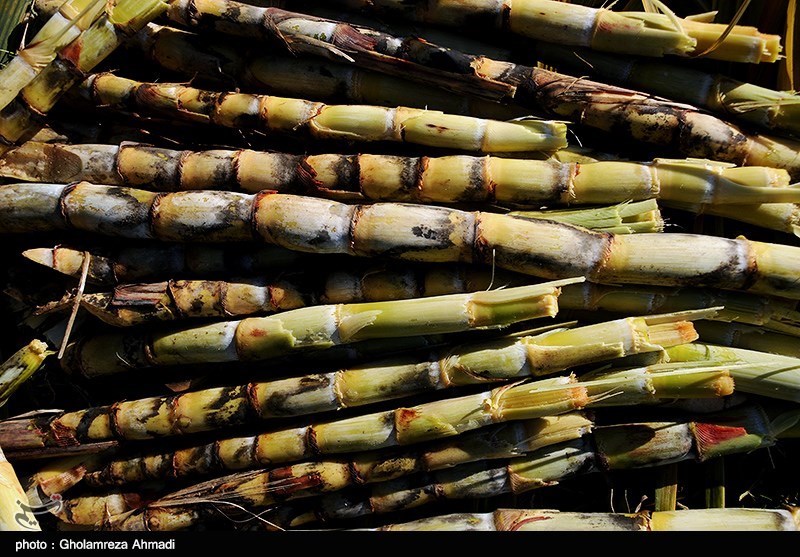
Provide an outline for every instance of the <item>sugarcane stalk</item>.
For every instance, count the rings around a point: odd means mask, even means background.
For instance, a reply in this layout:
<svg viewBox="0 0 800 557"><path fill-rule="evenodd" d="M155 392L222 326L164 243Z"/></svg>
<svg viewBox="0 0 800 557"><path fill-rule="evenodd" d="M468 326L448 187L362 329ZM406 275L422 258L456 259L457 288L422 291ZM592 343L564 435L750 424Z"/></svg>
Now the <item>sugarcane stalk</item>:
<svg viewBox="0 0 800 557"><path fill-rule="evenodd" d="M673 146L685 155L712 159L741 165L772 166L786 169L794 176L800 175L800 143L786 139L750 134L693 106L660 99L647 94L533 67L467 54L413 38L400 38L365 27L269 9L254 8L232 2L182 2L173 3L168 13L173 20L188 26L210 27L219 32L239 36L273 39L276 44L289 46L292 51L341 60L386 73L401 73L402 77L451 89L457 87L464 93L499 100L509 98L520 105L607 131L625 134L633 140Z"/></svg>
<svg viewBox="0 0 800 557"><path fill-rule="evenodd" d="M469 531L488 532L563 531L707 531L797 531L799 527L791 512L780 509L730 508L726 509L690 509L671 511L628 513L599 513L563 512L556 510L512 509L499 509L489 513L461 513L430 517L404 523L394 523L370 529L359 529L359 531Z"/></svg>
<svg viewBox="0 0 800 557"><path fill-rule="evenodd" d="M336 493L323 496L313 511L304 513L292 519L289 527L298 527L310 521L324 521L350 519L360 516L405 510L445 499L492 497L508 493L521 494L531 490L553 485L573 476L597 471L624 470L664 465L684 461L705 461L725 455L743 453L774 445L775 438L766 417L758 407L752 407L710 418L706 421L636 423L596 427L591 434L592 444L586 438L542 449L510 460L505 466L496 466L494 462L463 465L431 474L429 479L416 482L401 479L379 484L372 489L370 496Z"/></svg>
<svg viewBox="0 0 800 557"><path fill-rule="evenodd" d="M600 362L686 343L696 339L690 319L703 317L706 311L687 315L679 314L631 318L571 329L559 329L535 335L515 335L503 339L457 346L433 352L426 358L412 356L370 362L328 373L319 373L284 379L202 390L168 396L118 402L111 405L46 416L0 422L0 443L10 451L50 446L63 446L117 439L133 440L187 434L247 424L262 419L316 414L375 403L463 385L517 380L562 372L575 366Z"/></svg>
<svg viewBox="0 0 800 557"><path fill-rule="evenodd" d="M26 46L20 49L8 63L0 69L0 109L4 108L15 99L19 92L39 74L43 68L52 62L60 51L65 48L102 15L106 7L102 0L68 0L60 5Z"/></svg>
<svg viewBox="0 0 800 557"><path fill-rule="evenodd" d="M585 73L624 86L651 92L660 96L707 108L730 118L737 119L764 129L800 135L800 96L792 92L778 91L750 83L743 82L719 73L713 73L689 67L658 62L639 58L635 59L552 43L538 43L534 49L537 59L557 66L560 70L581 75Z"/></svg>
<svg viewBox="0 0 800 557"><path fill-rule="evenodd" d="M199 189L210 190L223 189L256 193L263 190L312 195L353 202L388 201L423 203L477 202L523 207L608 204L651 199L708 206L737 205L771 204L800 202L800 189L790 186L788 172L766 167L735 167L710 161L657 159L650 162L602 161L583 163L459 155L439 157L413 157L366 154L351 155L331 154L305 155L247 150L216 150L204 151L174 150L132 143L117 146L93 144L75 145L28 142L0 156L0 176L21 181L66 183L84 181L102 184L138 187L162 192Z"/></svg>
<svg viewBox="0 0 800 557"><path fill-rule="evenodd" d="M667 348L666 353L670 363L689 362L696 362L700 365L706 365L710 362L724 363L731 366L731 372L736 383L737 391L793 402L800 402L800 359L761 351L715 345L702 342L696 342L689 344Z"/></svg>
<svg viewBox="0 0 800 557"><path fill-rule="evenodd" d="M40 71L22 90L19 95L0 110L0 153L12 146L21 143L35 135L44 124L41 115L47 113L61 96L111 53L123 41L137 32L149 22L165 12L168 4L162 0L120 0L114 3L100 4L103 10L98 18L60 51L58 57Z"/></svg>
<svg viewBox="0 0 800 557"><path fill-rule="evenodd" d="M257 239L298 251L386 257L416 261L481 263L549 279L582 276L595 283L626 283L671 286L704 286L774 295L794 299L800 298L800 247L692 234L650 234L612 235L554 222L521 219L500 214L412 204L377 203L370 205L349 205L322 199L267 192L251 195L229 192L194 191L160 194L127 188L80 183L71 185L15 184L0 186L0 215L8 233L75 229L122 237L190 242L248 241ZM690 259L682 257L688 252L696 256Z"/></svg>
<svg viewBox="0 0 800 557"><path fill-rule="evenodd" d="M507 120L531 115L529 110L518 106L496 103L476 97L457 95L429 85L424 85L395 76L368 71L348 65L306 56L278 56L249 48L244 44L233 45L208 34L198 34L150 23L127 44L142 52L148 60L167 70L222 85L234 83L246 92L257 92L298 97L320 101L342 101L385 106L404 106L429 109L496 120Z"/></svg>
<svg viewBox="0 0 800 557"><path fill-rule="evenodd" d="M252 129L267 134L305 134L316 139L335 139L364 142L395 142L479 152L541 152L554 151L567 146L566 125L559 121L528 119L509 121L489 120L408 107L389 108L372 105L329 105L319 102L267 95L207 91L179 84L144 83L118 77L110 73L92 74L81 84L81 94L94 106L128 109L138 114L153 113L185 121L239 129Z"/></svg>
<svg viewBox="0 0 800 557"><path fill-rule="evenodd" d="M323 495L313 506L313 510L294 516L291 505L277 507L278 523L291 527L298 527L313 521L343 520L360 516L407 510L445 499L494 497L506 493L520 494L542 487L551 486L576 475L602 471L621 470L658 466L684 461L704 462L724 455L742 453L773 445L776 440L767 417L760 408L752 406L743 409L706 417L702 421L633 423L597 426L583 437L547 446L501 462L494 460L458 464L418 478L405 476L380 482L363 492L336 492ZM183 528L188 514L199 512L183 505L181 492L164 498L152 505L111 518L105 526L114 529L145 530ZM254 496L238 501L233 492L225 494L235 501L258 508L262 502ZM169 519L174 511L176 519Z"/></svg>
<svg viewBox="0 0 800 557"><path fill-rule="evenodd" d="M280 281L268 283L270 306L260 306L264 312L308 299L315 303L347 303L411 298L485 290L495 286L518 286L530 283L530 276L508 271L461 265L372 265L365 266L335 264L330 274L321 275L318 282L304 278L295 286L290 283L295 274L279 274L280 267L292 265L303 254L279 248L266 247L237 250L227 247L173 245L169 247L122 248L116 253L86 252L65 247L36 248L23 252L25 258L78 279L85 252L91 254L89 281L106 285L120 284L116 291L84 296L85 307L101 319L116 325L125 325L166 318L179 313L182 318L199 312L207 316L245 316L246 306L224 302L229 289L254 288L266 278L254 277L237 281L189 281L184 291L187 296L205 284L202 296L190 296L191 306L179 303L174 281L144 286L125 285L132 281L174 276L212 276L233 272L237 274L267 273L280 275ZM694 288L664 288L633 285L622 287L585 283L563 286L558 305L563 309L645 315L683 311L699 308L720 307L719 311L708 319L748 323L786 334L800 336L800 318L796 301L737 292ZM72 299L68 297L41 310L57 309ZM259 296L255 289L248 297L255 299Z"/></svg>
<svg viewBox="0 0 800 557"><path fill-rule="evenodd" d="M558 310L557 301L561 286L582 281L578 278L499 290L411 299L355 304L329 304L305 307L267 317L255 317L186 328L175 328L149 332L112 333L83 339L68 346L61 364L65 369L91 376L154 367L213 362L260 361L290 354L322 349L364 340L448 333L477 329L499 328L525 320L555 316Z"/></svg>
<svg viewBox="0 0 800 557"><path fill-rule="evenodd" d="M300 271L275 274L275 278L255 278L232 281L192 280L173 280L157 283L120 284L113 291L85 294L79 299L80 306L104 322L121 328L149 323L215 317L232 318L281 312L320 304L389 301L488 290L494 285L498 287L521 286L531 283L530 277L468 266L438 267L422 267L390 265L368 266L362 270L360 265L350 265L313 278ZM39 306L33 314L40 315L71 309L75 303L74 295L69 293L58 300L53 300Z"/></svg>
<svg viewBox="0 0 800 557"><path fill-rule="evenodd" d="M0 450L0 531L20 531L24 532L41 531L40 527L29 501L11 464L7 460L1 448Z"/></svg>
<svg viewBox="0 0 800 557"><path fill-rule="evenodd" d="M488 391L421 404L416 406L265 433L249 437L230 438L199 446L111 461L101 469L86 476L85 481L95 485L122 484L147 480L209 473L220 470L232 471L308 459L321 455L374 450L419 443L456 436L491 424L564 414L594 405L653 404L662 399L677 398L714 398L731 394L733 387L729 371L718 366L685 372L679 369L672 372L651 373L646 369L632 370L592 380L578 382L570 375L529 382L507 384Z"/></svg>
<svg viewBox="0 0 800 557"><path fill-rule="evenodd" d="M531 284L529 276L462 265L458 266L369 265L362 269L358 264L334 270L311 278L299 271L280 274L273 279L254 278L231 281L197 280L175 280L156 283L123 284L110 291L83 295L79 303L90 313L106 323L119 327L127 327L150 323L214 317L225 319L280 312L319 304L372 302L407 299L488 290L494 287L510 287ZM706 315L706 319L743 322L769 326L772 320L791 313L780 300L732 293L685 289L674 293L658 289L629 291L623 288L583 287L585 283L563 286L561 293L567 304L558 303L561 309L622 312L651 315L661 306L684 312L692 307L719 308L717 313ZM74 294L40 305L33 314L37 316L70 309L75 305Z"/></svg>
<svg viewBox="0 0 800 557"><path fill-rule="evenodd" d="M590 428L585 419L574 415L566 415L555 421L551 418L518 424L512 429L481 428L478 433L458 436L452 442L432 445L419 456L420 452L402 453L396 458L383 452L362 454L355 462L325 461L286 467L266 473L236 474L204 483L173 494L156 503L155 507L181 505L180 520L185 527L187 520L196 521L205 515L201 509L186 508L188 503L224 500L256 507L269 506L283 501L341 489L355 483L385 482L424 470L446 469L463 463L508 458L557 443L564 444L564 438L577 439ZM710 374L692 373L689 379L673 375L648 395L621 374L616 374L614 383L598 381L584 383L588 392L604 397L610 391L619 389L627 403L645 402L652 397L665 396L672 390L679 396L713 396L730 391L730 384L726 384L727 372L716 370ZM160 514L162 510L148 508L126 527L138 529L153 521L152 512ZM553 379L542 385L543 389L557 388L562 379ZM163 510L167 522L174 524L174 509ZM97 524L100 517L86 517ZM603 400L597 399L597 405L606 405ZM97 476L88 479L97 482Z"/></svg>
<svg viewBox="0 0 800 557"><path fill-rule="evenodd" d="M4 405L13 393L41 367L47 357L55 353L48 348L47 344L35 338L16 352L8 359L0 365L0 406ZM0 446L4 446L1 442Z"/></svg>
<svg viewBox="0 0 800 557"><path fill-rule="evenodd" d="M397 15L423 23L480 29L493 28L529 38L553 43L587 47L595 50L651 57L671 55L686 57L700 56L712 59L755 63L776 61L782 49L779 36L761 33L756 28L736 25L716 48L706 52L722 35L727 25L677 17L662 6L664 13L642 12L591 7L562 3L550 0L517 0L512 5L496 0L490 2L451 0L445 0L432 3L419 0L336 0L337 4L378 13ZM186 0L187 7L205 6L209 0Z"/></svg>
<svg viewBox="0 0 800 557"><path fill-rule="evenodd" d="M310 461L271 469L237 473L195 484L163 497L166 501L231 501L249 507L266 507L284 502L336 491L353 486L387 481L424 471L436 470L460 464L488 459L504 459L570 440L579 438L591 430L593 422L579 412L564 415L490 426L449 440L423 445L410 450L396 451L375 451L357 454L350 457ZM59 517L63 522L99 526L108 520L108 515L96 512L114 504L119 515L141 506L138 501L124 509L119 503L128 503L113 492L105 502L103 496L86 497L78 496L70 498L66 503L70 508L80 510L69 515L62 513ZM193 510L194 522L207 517L202 504L198 504Z"/></svg>

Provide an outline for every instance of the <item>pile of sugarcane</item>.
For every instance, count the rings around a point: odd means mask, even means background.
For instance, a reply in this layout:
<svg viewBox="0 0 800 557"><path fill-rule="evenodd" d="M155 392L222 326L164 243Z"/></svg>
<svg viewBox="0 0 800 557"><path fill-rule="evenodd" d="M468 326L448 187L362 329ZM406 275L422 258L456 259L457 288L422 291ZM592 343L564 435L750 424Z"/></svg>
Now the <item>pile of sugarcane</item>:
<svg viewBox="0 0 800 557"><path fill-rule="evenodd" d="M0 530L478 530L797 530L800 526L800 241L800 96L793 94L792 46L784 31L795 27L791 8L776 30L773 8L738 1L739 11L694 14L656 0L627 3L473 0L249 0L35 0L0 72L0 236L4 261L0 357Z"/></svg>

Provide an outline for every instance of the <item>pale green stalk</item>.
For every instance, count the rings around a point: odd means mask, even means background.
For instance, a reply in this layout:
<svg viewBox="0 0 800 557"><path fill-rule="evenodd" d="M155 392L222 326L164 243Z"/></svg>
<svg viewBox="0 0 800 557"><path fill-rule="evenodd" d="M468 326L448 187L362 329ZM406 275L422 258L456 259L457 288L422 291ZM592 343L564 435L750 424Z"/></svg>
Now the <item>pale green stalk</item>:
<svg viewBox="0 0 800 557"><path fill-rule="evenodd" d="M739 391L787 401L800 402L800 359L776 354L696 342L694 343L668 348L665 352L671 363L688 362L695 362L699 365L717 364L730 366L730 370Z"/></svg>

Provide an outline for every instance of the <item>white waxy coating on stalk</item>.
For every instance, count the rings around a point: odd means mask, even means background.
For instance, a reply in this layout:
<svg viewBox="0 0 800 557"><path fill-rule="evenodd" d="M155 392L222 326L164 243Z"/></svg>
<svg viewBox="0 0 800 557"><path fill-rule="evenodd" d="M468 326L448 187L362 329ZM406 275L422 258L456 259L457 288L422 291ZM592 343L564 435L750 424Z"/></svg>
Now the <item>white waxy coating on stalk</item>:
<svg viewBox="0 0 800 557"><path fill-rule="evenodd" d="M226 311L226 315L241 315L245 312L252 313L266 311L273 311L272 298L271 293L274 286L258 284L254 284L253 287L244 289L238 287L235 291L236 299L231 295L230 291L226 289L225 295L222 299L222 304Z"/></svg>
<svg viewBox="0 0 800 557"><path fill-rule="evenodd" d="M508 467L513 493L518 494L549 484L556 483L560 480L577 474L595 462L595 453L589 443L583 437L557 445L541 449L527 456L520 457L512 460Z"/></svg>
<svg viewBox="0 0 800 557"><path fill-rule="evenodd" d="M471 261L475 227L475 213L455 212L443 207L429 207L412 204L374 204L362 205L358 220L357 234L353 239L352 244L348 244L349 253L368 256L389 252L398 245L405 246L400 258L434 262ZM443 238L441 232L447 232L447 237ZM422 223L417 226L413 223Z"/></svg>
<svg viewBox="0 0 800 557"><path fill-rule="evenodd" d="M335 33L338 23L330 21L309 19L305 18L295 18L291 17L281 21L278 25L278 29L288 28L296 33L310 36L322 41L330 39Z"/></svg>
<svg viewBox="0 0 800 557"><path fill-rule="evenodd" d="M153 210L150 221L157 236L162 239L180 241L182 230L198 231L203 230L207 231L206 240L219 240L223 239L240 240L248 240L252 238L250 222L253 199L252 195L234 192L206 191L192 191L176 192L160 198Z"/></svg>
<svg viewBox="0 0 800 557"><path fill-rule="evenodd" d="M244 117L261 117L265 122L270 123L269 117L270 113L266 111L268 104L262 103L258 96L238 93L224 95L216 105L212 115L212 120L216 123L227 127L238 128L237 121ZM228 108L232 105L236 108L232 110Z"/></svg>
<svg viewBox="0 0 800 557"><path fill-rule="evenodd" d="M652 234L635 235L614 235L614 245L603 276L604 283L623 278L627 282L633 282L640 273L651 273L652 268L661 268L666 270L659 280L655 280L650 284L672 285L672 278L669 274L681 275L686 265L690 264L696 277L718 272L723 269L727 272L718 279L721 288L737 288L739 284L731 284L732 281L741 282L751 268L753 255L750 243L742 241L734 241L724 238L695 234L682 234L680 245L676 245L675 240L668 235ZM688 253L693 255L690 262L682 262L679 257ZM625 269L624 276L616 274L616 268Z"/></svg>
<svg viewBox="0 0 800 557"><path fill-rule="evenodd" d="M280 194L259 196L256 208L256 220L258 233L269 242L291 249L302 251L321 253L348 253L350 246L350 227L355 215L355 207L344 205L340 203L308 197L292 198L292 203L285 203ZM314 239L314 246L307 245L310 238ZM308 215L314 215L314 219L304 218Z"/></svg>
<svg viewBox="0 0 800 557"><path fill-rule="evenodd" d="M124 237L145 238L150 239L152 235L149 217L149 209L158 197L156 193L146 193L142 190L125 189L106 186L97 186L86 183L81 183L67 191L62 198L62 205L71 225L82 230L102 230L105 234Z"/></svg>
<svg viewBox="0 0 800 557"><path fill-rule="evenodd" d="M15 221L22 222L22 226L17 225L12 229L16 231L35 231L43 220L52 222L55 216L58 222L57 228L64 228L63 222L61 218L61 196L68 186L57 184L37 184L35 190L30 188L0 187L0 208L6 207L11 208L9 212ZM4 232L9 231L6 223Z"/></svg>
<svg viewBox="0 0 800 557"><path fill-rule="evenodd" d="M318 381L316 377L303 376L298 378L290 378L277 381L260 383L256 385L259 399L269 401L270 393L279 393L281 402L279 412L273 413L277 417L290 414L285 409L291 408L291 415L302 415L329 410L340 406L341 395L338 389L338 383L334 380L325 381L329 377L323 377L323 381ZM260 417L267 418L272 416L269 404L261 406ZM314 388L306 388L313 383Z"/></svg>
<svg viewBox="0 0 800 557"><path fill-rule="evenodd" d="M123 411L119 411L115 413L115 419L119 423L119 427L124 431L126 439L151 439L155 436L160 435L167 435L171 433L173 420L165 416L169 409L164 405L155 406L157 399L152 399L154 404L149 406L142 404L129 404L123 403L119 406L125 407ZM153 423L161 423L166 425L167 427L159 431L154 431ZM152 420L154 407L158 409L158 421Z"/></svg>
<svg viewBox="0 0 800 557"><path fill-rule="evenodd" d="M402 124L406 117L408 117L408 113L404 110L396 108L391 108L386 110L385 117L385 125L386 131L384 137L389 138L396 141L402 139Z"/></svg>

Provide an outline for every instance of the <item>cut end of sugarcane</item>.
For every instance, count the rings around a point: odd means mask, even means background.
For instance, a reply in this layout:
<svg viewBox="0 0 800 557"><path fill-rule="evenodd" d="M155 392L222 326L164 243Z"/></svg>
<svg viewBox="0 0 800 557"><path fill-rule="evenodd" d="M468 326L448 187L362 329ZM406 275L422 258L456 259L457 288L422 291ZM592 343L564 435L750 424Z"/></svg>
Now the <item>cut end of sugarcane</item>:
<svg viewBox="0 0 800 557"><path fill-rule="evenodd" d="M611 206L576 209L558 209L538 211L532 211L526 210L509 212L509 216L526 219L544 219L579 226L593 230L618 234L651 233L662 232L664 228L664 221L661 215L656 198L635 202L625 202Z"/></svg>
<svg viewBox="0 0 800 557"><path fill-rule="evenodd" d="M469 295L469 301L473 303L484 305L503 304L526 298L536 297L549 294L558 293L560 288L567 285L585 282L585 277L576 277L567 279L552 281L539 284L507 288L500 288L493 290L488 290L474 293Z"/></svg>
<svg viewBox="0 0 800 557"><path fill-rule="evenodd" d="M650 0L653 13L643 12L619 12L606 9L598 10L597 20L589 46L593 49L612 52L629 53L635 48L634 53L645 56L660 57L667 55L689 56L697 48L697 41L686 32L681 20L671 10L658 0Z"/></svg>
<svg viewBox="0 0 800 557"><path fill-rule="evenodd" d="M54 354L43 341L34 339L26 346L19 350L0 366L0 406L4 405L15 391L37 371L49 355Z"/></svg>
<svg viewBox="0 0 800 557"><path fill-rule="evenodd" d="M468 295L467 304L467 312L472 327L498 327L532 318L547 317L555 317L558 312L557 298L560 294L560 288L565 285L579 283L585 281L585 277L577 277L534 285L506 288L478 292Z"/></svg>
<svg viewBox="0 0 800 557"><path fill-rule="evenodd" d="M22 252L23 256L31 261L53 269L55 268L53 248L32 248Z"/></svg>
<svg viewBox="0 0 800 557"><path fill-rule="evenodd" d="M60 27L52 28L45 27L41 30L47 32L45 37L37 41L42 32L38 33L33 42L19 53L37 72L52 62L60 50L68 45L83 31L87 29L104 13L106 6L106 0L91 0L78 11L74 5L67 4L61 12L64 17L56 16L47 22L56 25L61 24ZM62 20L57 22L56 18Z"/></svg>
<svg viewBox="0 0 800 557"><path fill-rule="evenodd" d="M642 317L648 328L648 335L650 343L663 347L669 347L691 343L698 339L699 335L691 321L714 318L722 308L717 307L697 310L690 310Z"/></svg>
<svg viewBox="0 0 800 557"><path fill-rule="evenodd" d="M698 339L699 335L691 322L687 321L680 321L676 322L656 324L648 327L648 336L651 344L666 347L684 344L692 342Z"/></svg>
<svg viewBox="0 0 800 557"><path fill-rule="evenodd" d="M160 15L165 12L168 7L168 3L161 0L118 0L109 11L109 20L116 25L133 29L138 29L143 27L147 23L154 20Z"/></svg>
<svg viewBox="0 0 800 557"><path fill-rule="evenodd" d="M528 419L561 414L583 409L591 402L591 397L584 386L576 384L573 375L526 383L507 385L493 390L490 398L485 401L486 405L485 410L491 414L493 420L500 421Z"/></svg>

